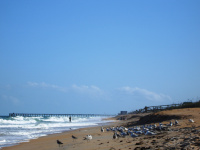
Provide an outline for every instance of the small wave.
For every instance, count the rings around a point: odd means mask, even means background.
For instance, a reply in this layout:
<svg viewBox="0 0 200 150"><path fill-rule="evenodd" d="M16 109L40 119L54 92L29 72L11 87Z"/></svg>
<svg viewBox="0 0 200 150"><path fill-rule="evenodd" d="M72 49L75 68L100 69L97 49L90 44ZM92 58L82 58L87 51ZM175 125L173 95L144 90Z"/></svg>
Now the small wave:
<svg viewBox="0 0 200 150"><path fill-rule="evenodd" d="M101 122L102 124L102 118L100 117L72 117L72 122L69 122L69 117L61 117L63 116L55 117L28 117L16 116L18 117L13 117L1 118L0 116L0 131L4 131L0 133L0 147L10 146L21 142L29 141L30 139L34 139L38 138L42 136L47 136L45 135L56 133L60 133L64 131L70 130L71 128L76 129L89 126L94 126Z"/></svg>
<svg viewBox="0 0 200 150"><path fill-rule="evenodd" d="M6 140L0 140L0 144L5 143L6 143Z"/></svg>

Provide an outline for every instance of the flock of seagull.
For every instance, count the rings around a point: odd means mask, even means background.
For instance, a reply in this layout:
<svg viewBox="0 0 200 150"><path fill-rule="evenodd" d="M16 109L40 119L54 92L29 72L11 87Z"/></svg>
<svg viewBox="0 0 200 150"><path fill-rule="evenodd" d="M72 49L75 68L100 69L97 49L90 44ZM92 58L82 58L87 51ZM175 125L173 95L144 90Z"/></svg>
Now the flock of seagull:
<svg viewBox="0 0 200 150"><path fill-rule="evenodd" d="M178 125L179 123L176 119L174 123L173 124L171 120L169 123L170 124L165 124L159 123L158 127L156 124L152 125L148 125L136 126L128 128L121 126L105 128L107 132L111 131L114 132L113 137L113 139L117 139L121 137L131 136L133 138L137 137L141 135L156 135L157 130L158 131L165 130L169 127L173 126L174 125ZM88 141L92 140L92 135L87 135L82 139ZM57 140L57 144L58 144L60 148L60 145L64 145L63 144L61 141ZM72 136L73 141L79 138L73 135ZM105 130L103 126L101 128L101 132L105 132ZM194 121L193 119L189 119L189 122L193 123Z"/></svg>
<svg viewBox="0 0 200 150"><path fill-rule="evenodd" d="M170 120L170 123L166 125L164 125L161 123L160 122L158 127L156 124L152 125L148 125L136 126L128 128L122 126L118 127L119 126L115 127L107 128L106 131L112 131L114 132L113 137L113 139L116 139L120 137L130 136L134 138L135 137L137 137L141 135L155 135L157 130L158 131L164 130L170 126L177 125L178 125L178 121L176 119L174 123L173 124ZM102 132L104 132L103 126L101 129Z"/></svg>
<svg viewBox="0 0 200 150"><path fill-rule="evenodd" d="M86 135L83 140L87 140L88 141L92 140L92 135ZM57 145L58 143L59 147L63 145L63 144L64 143L59 140L57 140ZM79 138L73 135L71 136L73 140L74 141Z"/></svg>

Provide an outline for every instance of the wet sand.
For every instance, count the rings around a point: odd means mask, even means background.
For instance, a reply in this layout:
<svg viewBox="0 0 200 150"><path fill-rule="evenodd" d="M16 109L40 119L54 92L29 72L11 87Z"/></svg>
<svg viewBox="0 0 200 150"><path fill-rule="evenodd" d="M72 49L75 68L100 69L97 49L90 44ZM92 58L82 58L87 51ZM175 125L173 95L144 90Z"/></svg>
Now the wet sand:
<svg viewBox="0 0 200 150"><path fill-rule="evenodd" d="M133 138L131 136L121 137L117 139L113 139L113 131L107 131L101 132L101 126L97 127L84 128L82 129L56 134L50 135L36 139L32 140L29 142L22 143L18 145L10 147L2 148L2 150L113 150L148 149L193 149L198 150L200 146L200 108L187 108L185 109L179 109L164 111L158 113L150 114L146 114L128 115L126 120L119 121L112 123L108 125L104 125L104 128L115 126L120 126L122 125L127 127L139 126L145 124L154 124L154 123L158 126L161 121L164 125L169 123L169 121L175 122L176 118L180 123L171 127L166 126L165 130L157 131L159 130L154 131L157 135L143 135ZM84 140L85 135L92 135L93 139L90 141ZM64 143L60 148L56 141L57 139ZM72 139L71 135L73 135L79 138L75 140ZM187 120L192 119L195 121L192 123Z"/></svg>

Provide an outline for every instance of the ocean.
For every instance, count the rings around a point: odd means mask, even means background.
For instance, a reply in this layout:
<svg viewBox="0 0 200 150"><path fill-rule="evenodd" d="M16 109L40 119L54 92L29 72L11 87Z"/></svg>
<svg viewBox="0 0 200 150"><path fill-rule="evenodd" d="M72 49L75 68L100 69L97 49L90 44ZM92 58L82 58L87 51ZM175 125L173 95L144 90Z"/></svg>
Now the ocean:
<svg viewBox="0 0 200 150"><path fill-rule="evenodd" d="M106 120L102 120L107 117L72 117L72 122L69 122L69 117L64 116L52 117L21 117L23 116L12 117L0 116L0 148L5 147L12 146L23 142L27 142L31 139L36 139L40 137L48 135L48 134L59 133L66 131L92 126L96 126L100 123L106 123L110 121Z"/></svg>

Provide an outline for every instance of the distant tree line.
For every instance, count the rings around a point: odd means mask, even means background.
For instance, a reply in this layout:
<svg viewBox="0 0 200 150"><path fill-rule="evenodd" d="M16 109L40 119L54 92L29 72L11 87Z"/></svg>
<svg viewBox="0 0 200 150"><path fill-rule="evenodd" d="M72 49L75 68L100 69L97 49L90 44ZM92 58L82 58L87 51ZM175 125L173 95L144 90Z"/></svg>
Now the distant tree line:
<svg viewBox="0 0 200 150"><path fill-rule="evenodd" d="M175 109L184 108L194 108L198 107L196 108L200 107L200 100L196 102L184 102L180 105L176 107L172 107L171 109Z"/></svg>

